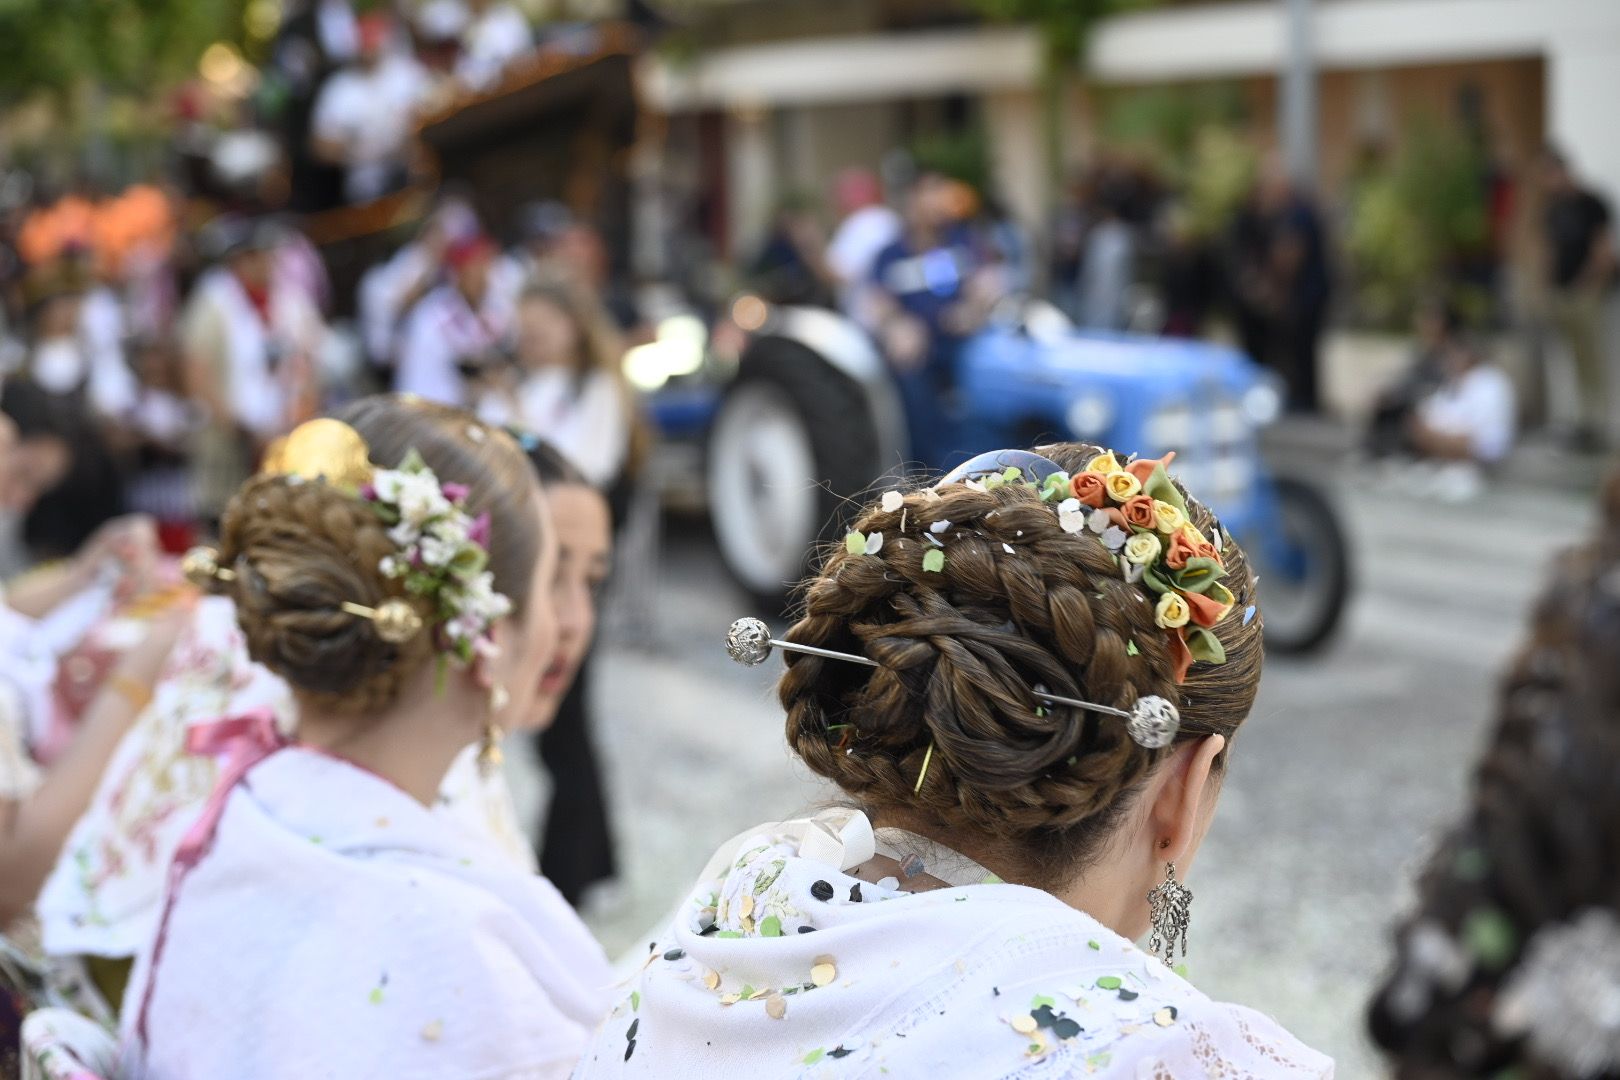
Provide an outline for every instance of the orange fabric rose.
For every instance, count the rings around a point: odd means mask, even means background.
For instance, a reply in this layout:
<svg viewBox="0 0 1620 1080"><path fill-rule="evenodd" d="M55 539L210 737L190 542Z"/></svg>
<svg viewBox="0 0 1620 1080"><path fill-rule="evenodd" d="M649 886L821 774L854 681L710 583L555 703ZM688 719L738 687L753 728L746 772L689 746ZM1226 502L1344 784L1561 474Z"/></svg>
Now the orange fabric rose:
<svg viewBox="0 0 1620 1080"><path fill-rule="evenodd" d="M1071 490L1074 497L1083 504L1096 509L1104 508L1107 503L1106 477L1101 473L1082 472L1073 476L1071 483Z"/></svg>
<svg viewBox="0 0 1620 1080"><path fill-rule="evenodd" d="M1180 570L1186 567L1189 559L1199 556L1198 546L1188 534L1188 530L1182 529L1176 531L1171 537L1167 546L1166 563L1173 570Z"/></svg>
<svg viewBox="0 0 1620 1080"><path fill-rule="evenodd" d="M1206 595L1188 592L1184 597L1190 609L1192 622L1207 629L1211 629L1220 623L1231 610L1231 606Z"/></svg>
<svg viewBox="0 0 1620 1080"><path fill-rule="evenodd" d="M1153 498L1145 495L1138 495L1126 501L1121 508L1125 519L1130 526L1146 530L1153 530L1157 527Z"/></svg>

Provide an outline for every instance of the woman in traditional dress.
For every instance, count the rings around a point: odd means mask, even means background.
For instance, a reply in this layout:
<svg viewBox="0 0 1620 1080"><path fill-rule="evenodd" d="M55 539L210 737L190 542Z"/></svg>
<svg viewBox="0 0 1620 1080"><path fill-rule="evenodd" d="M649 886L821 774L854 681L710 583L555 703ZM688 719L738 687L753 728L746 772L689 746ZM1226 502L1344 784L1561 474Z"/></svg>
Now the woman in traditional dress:
<svg viewBox="0 0 1620 1080"><path fill-rule="evenodd" d="M222 784L175 856L157 935L137 962L122 1009L123 1075L154 1078L355 1075L456 1078L567 1076L600 1009L606 964L598 946L555 890L431 811L447 768L467 744L493 749L502 717L534 708L535 680L555 645L551 595L557 538L531 471L515 441L458 410L389 398L370 398L271 455L277 469L246 484L224 513L218 557L191 559L192 572L209 571L232 600L252 657L291 685L298 708L296 743L278 738L267 710L191 731L192 746L221 752Z"/></svg>
<svg viewBox="0 0 1620 1080"><path fill-rule="evenodd" d="M1470 1077L1518 1077L1524 1080L1587 1080L1620 1076L1620 758L1620 477L1609 478L1599 528L1583 545L1560 556L1554 578L1535 608L1527 639L1501 685L1496 728L1477 765L1466 807L1444 835L1418 877L1416 906L1398 932L1395 964L1371 1006L1371 1033L1388 1054L1391 1075L1406 1080Z"/></svg>
<svg viewBox="0 0 1620 1080"><path fill-rule="evenodd" d="M754 828L719 851L589 1047L576 1076L737 1077L1329 1077L1333 1065L1257 1012L1208 1000L1163 962L1186 950L1192 896L1182 883L1213 819L1232 737L1250 711L1261 670L1261 622L1248 561L1213 515L1168 478L1162 461L1128 461L1093 447L1069 444L982 454L932 487L884 493L808 583L805 614L785 638L820 655L791 655L779 688L790 745L810 767L840 786L856 807ZM759 663L773 646L762 624L742 622L727 643L737 659ZM1131 943L1152 929L1152 953Z"/></svg>

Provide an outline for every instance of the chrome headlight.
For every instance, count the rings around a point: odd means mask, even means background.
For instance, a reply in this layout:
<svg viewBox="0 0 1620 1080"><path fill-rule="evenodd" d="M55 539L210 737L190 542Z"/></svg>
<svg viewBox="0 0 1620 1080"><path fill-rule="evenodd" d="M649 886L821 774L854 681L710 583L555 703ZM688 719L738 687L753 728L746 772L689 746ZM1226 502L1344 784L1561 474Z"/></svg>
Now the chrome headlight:
<svg viewBox="0 0 1620 1080"><path fill-rule="evenodd" d="M1111 397L1095 390L1079 394L1070 404L1066 414L1067 424L1074 437L1084 440L1099 439L1112 427L1115 417L1115 407Z"/></svg>

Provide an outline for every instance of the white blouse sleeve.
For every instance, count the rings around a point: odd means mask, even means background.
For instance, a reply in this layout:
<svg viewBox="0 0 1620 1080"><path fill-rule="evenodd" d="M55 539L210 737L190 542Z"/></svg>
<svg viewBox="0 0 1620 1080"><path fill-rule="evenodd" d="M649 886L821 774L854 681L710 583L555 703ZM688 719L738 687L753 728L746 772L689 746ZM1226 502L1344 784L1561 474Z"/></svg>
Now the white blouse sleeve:
<svg viewBox="0 0 1620 1080"><path fill-rule="evenodd" d="M596 486L605 487L617 478L627 456L629 437L628 413L620 384L609 374L598 371L591 374L569 414L553 431L538 429L537 434L551 442Z"/></svg>

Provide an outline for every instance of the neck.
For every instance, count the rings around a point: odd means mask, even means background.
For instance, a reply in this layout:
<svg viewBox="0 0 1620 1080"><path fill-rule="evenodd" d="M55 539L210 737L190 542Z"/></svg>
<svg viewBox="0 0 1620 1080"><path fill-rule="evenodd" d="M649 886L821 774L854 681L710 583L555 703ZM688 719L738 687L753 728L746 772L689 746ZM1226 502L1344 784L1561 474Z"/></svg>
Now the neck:
<svg viewBox="0 0 1620 1080"><path fill-rule="evenodd" d="M1110 858L1108 851L1088 867L1080 878L1058 885L1030 880L1027 868L1008 858L1005 851L993 844L903 813L877 812L870 815L876 828L895 827L917 834L944 846L980 864L1008 883L1025 885L1048 893L1068 906L1089 915L1110 930L1127 939L1139 938L1147 929L1146 886L1141 885L1139 874L1121 860Z"/></svg>
<svg viewBox="0 0 1620 1080"><path fill-rule="evenodd" d="M418 676L402 685L394 706L372 717L337 714L309 705L301 706L298 730L299 740L379 775L427 807L435 804L445 775L456 756L477 737L476 721L458 718L482 718L488 705L471 689L467 679L453 673L444 680L443 690L436 688L436 663L430 661Z"/></svg>

